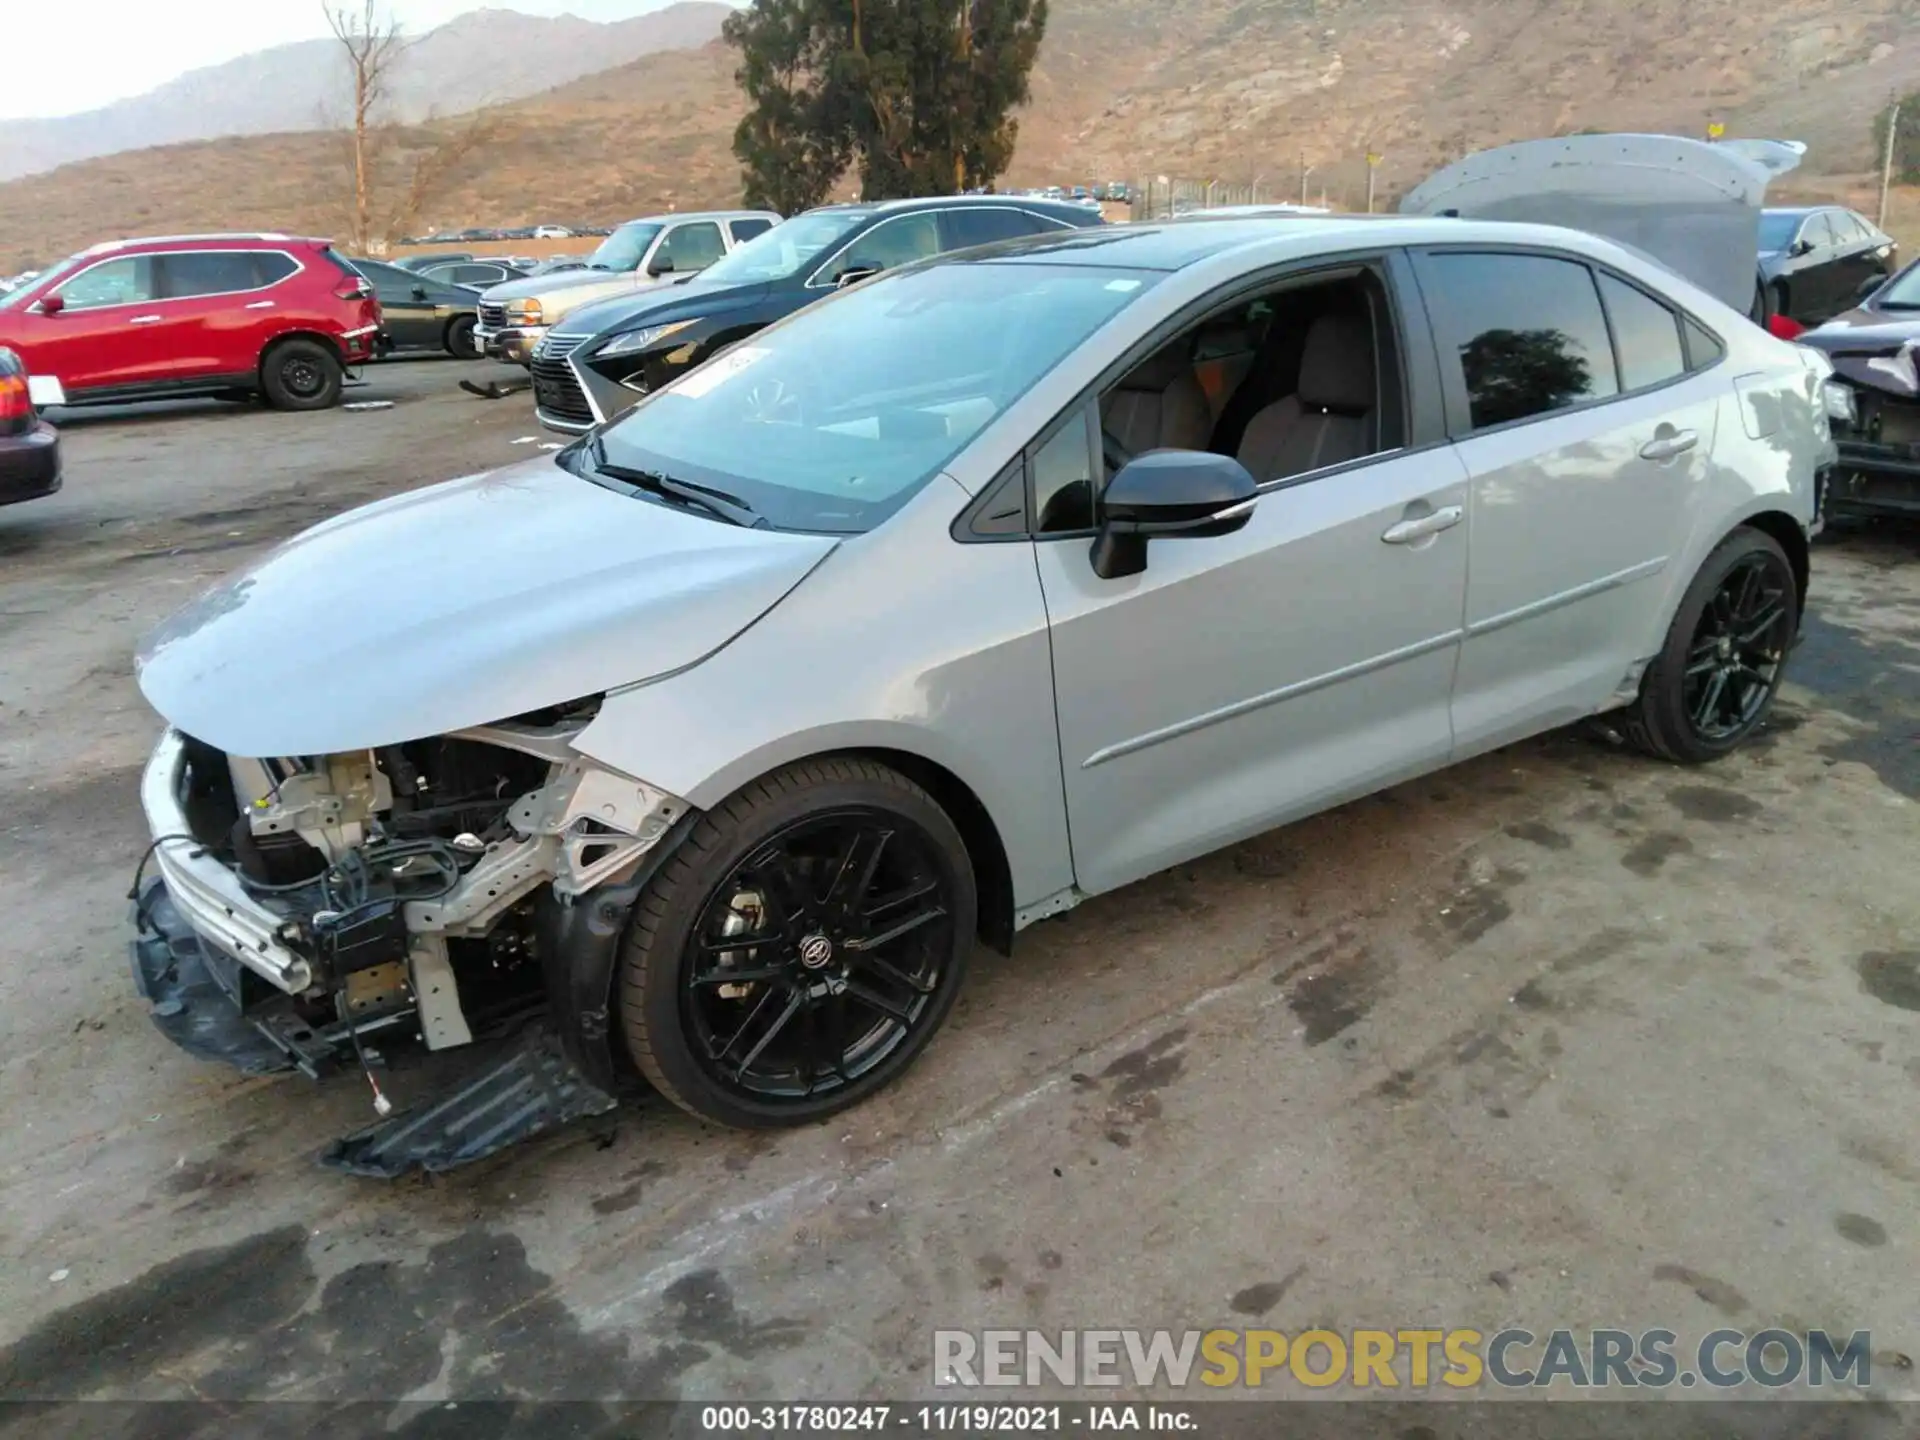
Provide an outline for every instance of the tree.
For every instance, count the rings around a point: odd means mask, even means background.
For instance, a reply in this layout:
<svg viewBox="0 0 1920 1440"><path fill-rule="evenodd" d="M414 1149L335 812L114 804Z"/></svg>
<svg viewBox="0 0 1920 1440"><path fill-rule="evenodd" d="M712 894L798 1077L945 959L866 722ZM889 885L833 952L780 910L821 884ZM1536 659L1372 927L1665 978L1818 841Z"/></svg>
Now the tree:
<svg viewBox="0 0 1920 1440"><path fill-rule="evenodd" d="M1920 184L1920 89L1902 99L1897 132L1894 138L1893 175L1900 184ZM1874 154L1877 158L1883 154L1892 117L1892 102L1874 118Z"/></svg>
<svg viewBox="0 0 1920 1440"><path fill-rule="evenodd" d="M865 197L872 199L941 194L987 185L1012 159L1018 131L1012 112L1028 98L1030 72L1044 34L1047 0L758 0L727 19L723 33L742 55L736 75L750 105L734 136L749 201L790 212L820 203L848 166L857 164Z"/></svg>
<svg viewBox="0 0 1920 1440"><path fill-rule="evenodd" d="M383 13L379 0L359 0L357 7L348 0L322 0L329 27L342 46L350 68L353 89L351 135L354 188L353 244L357 252L365 254L372 240L371 199L370 195L375 116L388 94L392 68L405 48L398 22Z"/></svg>

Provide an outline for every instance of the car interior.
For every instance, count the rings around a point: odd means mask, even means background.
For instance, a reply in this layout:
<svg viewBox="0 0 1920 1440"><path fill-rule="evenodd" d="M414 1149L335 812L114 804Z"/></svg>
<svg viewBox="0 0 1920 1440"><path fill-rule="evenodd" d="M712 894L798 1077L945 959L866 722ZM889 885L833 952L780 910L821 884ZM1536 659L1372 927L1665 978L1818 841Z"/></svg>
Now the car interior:
<svg viewBox="0 0 1920 1440"><path fill-rule="evenodd" d="M1401 447L1403 443L1405 406L1387 291L1377 273L1366 269L1337 279L1288 284L1231 305L1183 331L1123 376L1100 398L1099 417L1106 480L1138 454L1155 449L1188 449L1235 456L1263 486ZM1093 525L1092 488L1084 472L1063 477L1045 454L1034 456L1034 500L1041 533L1082 532Z"/></svg>

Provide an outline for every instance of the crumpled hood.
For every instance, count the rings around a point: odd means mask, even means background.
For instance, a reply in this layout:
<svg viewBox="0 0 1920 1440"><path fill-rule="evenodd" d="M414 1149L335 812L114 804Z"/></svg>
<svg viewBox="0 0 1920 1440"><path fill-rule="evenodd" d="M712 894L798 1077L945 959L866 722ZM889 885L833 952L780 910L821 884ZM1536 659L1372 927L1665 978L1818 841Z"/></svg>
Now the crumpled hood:
<svg viewBox="0 0 1920 1440"><path fill-rule="evenodd" d="M1920 312L1891 312L1856 309L1833 318L1799 336L1799 342L1830 352L1841 350L1896 349L1906 344L1920 340Z"/></svg>
<svg viewBox="0 0 1920 1440"><path fill-rule="evenodd" d="M456 480L352 510L300 535L178 613L150 637L136 660L139 685L150 704L177 729L233 754L255 758L321 754L397 743L498 720L685 669L724 645L779 601L837 546L835 538L740 528L602 488L542 458L495 472Z"/></svg>

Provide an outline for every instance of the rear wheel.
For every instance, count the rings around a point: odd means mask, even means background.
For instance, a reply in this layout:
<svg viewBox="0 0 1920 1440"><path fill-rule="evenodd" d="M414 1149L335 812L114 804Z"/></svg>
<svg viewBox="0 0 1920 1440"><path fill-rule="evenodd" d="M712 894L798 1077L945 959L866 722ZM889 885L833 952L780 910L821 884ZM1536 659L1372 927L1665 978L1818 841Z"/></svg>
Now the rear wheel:
<svg viewBox="0 0 1920 1440"><path fill-rule="evenodd" d="M1779 316L1791 317L1789 292L1784 282L1776 281L1766 286L1766 310L1763 319Z"/></svg>
<svg viewBox="0 0 1920 1440"><path fill-rule="evenodd" d="M632 1057L648 1080L678 1105L711 1122L750 1129L795 1125L827 1117L889 1085L914 1061L946 1018L961 983L976 924L976 884L961 836L931 796L903 776L875 762L846 758L800 763L749 785L704 817L642 895L624 948L621 987L622 1021Z"/></svg>
<svg viewBox="0 0 1920 1440"><path fill-rule="evenodd" d="M1649 754L1681 763L1705 763L1731 753L1755 733L1771 708L1799 622L1801 600L1793 568L1781 545L1760 531L1741 527L1720 544L1701 567L1680 606L1663 649L1644 677L1640 698L1624 718L1627 738Z"/></svg>
<svg viewBox="0 0 1920 1440"><path fill-rule="evenodd" d="M460 360L474 360L482 358L482 352L474 337L477 322L474 316L458 316L450 322L445 333L444 344L450 354Z"/></svg>
<svg viewBox="0 0 1920 1440"><path fill-rule="evenodd" d="M343 369L337 353L319 341L297 337L280 342L267 352L261 363L261 386L270 404L276 409L302 411L325 409L338 403L342 391Z"/></svg>

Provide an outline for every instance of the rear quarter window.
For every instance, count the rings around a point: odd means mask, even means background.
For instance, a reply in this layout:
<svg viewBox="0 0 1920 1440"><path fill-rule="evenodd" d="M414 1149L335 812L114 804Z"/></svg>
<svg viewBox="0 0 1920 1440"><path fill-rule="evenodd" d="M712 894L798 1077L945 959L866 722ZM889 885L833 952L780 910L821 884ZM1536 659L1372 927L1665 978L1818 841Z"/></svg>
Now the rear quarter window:
<svg viewBox="0 0 1920 1440"><path fill-rule="evenodd" d="M1688 368L1679 316L1664 304L1618 278L1602 273L1596 278L1612 329L1623 391L1631 392L1660 385L1686 374Z"/></svg>

